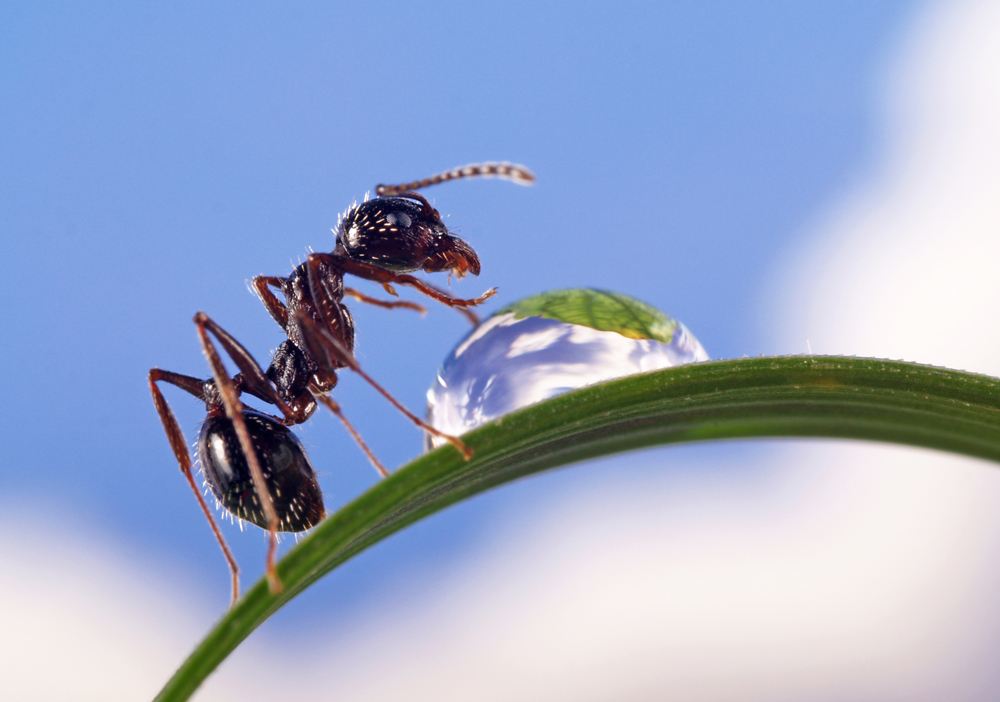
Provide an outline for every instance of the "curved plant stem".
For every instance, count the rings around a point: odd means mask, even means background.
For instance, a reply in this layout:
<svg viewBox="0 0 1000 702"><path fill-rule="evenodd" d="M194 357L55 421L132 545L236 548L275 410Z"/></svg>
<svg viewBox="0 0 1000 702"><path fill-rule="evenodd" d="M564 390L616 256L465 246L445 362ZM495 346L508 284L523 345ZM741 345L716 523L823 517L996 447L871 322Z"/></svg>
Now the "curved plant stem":
<svg viewBox="0 0 1000 702"><path fill-rule="evenodd" d="M624 378L570 393L509 415L463 437L475 449L475 457L466 463L450 446L418 458L325 520L277 565L285 590L273 596L263 581L258 582L214 627L163 688L158 700L186 700L199 685L256 627L312 583L353 556L404 527L466 497L529 474L592 457L658 444L744 437L804 436L867 439L915 445L1000 461L1000 379L911 363L860 358L800 356L746 359L696 364Z"/></svg>

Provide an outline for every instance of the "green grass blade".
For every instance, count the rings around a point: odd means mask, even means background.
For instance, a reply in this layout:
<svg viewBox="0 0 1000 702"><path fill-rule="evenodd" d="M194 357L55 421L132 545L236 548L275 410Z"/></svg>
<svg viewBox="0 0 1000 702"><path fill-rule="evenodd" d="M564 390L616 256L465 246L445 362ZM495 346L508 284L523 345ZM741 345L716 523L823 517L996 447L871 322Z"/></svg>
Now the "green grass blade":
<svg viewBox="0 0 1000 702"><path fill-rule="evenodd" d="M466 436L476 455L466 463L450 446L418 458L325 520L278 564L285 590L275 597L261 580L221 619L162 689L158 700L184 700L260 624L317 579L360 552L402 528L468 496L532 473L593 457L650 445L740 437L810 436L867 439L915 445L1000 461L1000 379L911 363L859 358L801 356L747 359L689 365L626 378L572 392L505 417Z"/></svg>

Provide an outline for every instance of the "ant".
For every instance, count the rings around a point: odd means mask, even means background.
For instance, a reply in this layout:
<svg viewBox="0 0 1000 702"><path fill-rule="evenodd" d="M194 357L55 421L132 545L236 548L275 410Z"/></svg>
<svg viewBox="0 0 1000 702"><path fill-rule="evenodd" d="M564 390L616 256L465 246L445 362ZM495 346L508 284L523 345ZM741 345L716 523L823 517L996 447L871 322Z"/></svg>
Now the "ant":
<svg viewBox="0 0 1000 702"><path fill-rule="evenodd" d="M193 476L192 462L183 433L158 384L170 384L203 401L207 412L196 447L205 482L219 504L233 516L268 531L266 575L272 594L282 591L275 564L278 531L303 532L325 518L323 499L314 469L301 443L288 427L306 422L321 403L339 419L382 477L389 475L329 394L336 385L338 370L353 370L418 427L449 442L468 459L473 453L460 439L437 430L412 413L361 368L354 355L355 327L344 296L385 308L425 309L414 302L375 299L344 285L346 274L380 284L389 295L399 296L393 285L405 285L462 313L475 325L479 320L470 309L495 295L495 287L472 299L455 298L409 273L449 271L454 277L480 273L479 257L467 243L449 232L437 211L418 190L446 181L476 177L498 177L528 186L535 180L532 173L519 165L481 162L398 185L376 185L375 197L353 205L339 216L332 253L312 253L286 277L258 276L251 281L254 291L287 338L277 347L266 371L236 339L202 311L193 316L200 343L212 372L206 380L153 367L147 376L153 401L180 469L192 489L228 564L233 604L239 597L239 568ZM281 415L270 415L243 405L241 398L245 393L275 407ZM217 347L239 368L234 376L228 374Z"/></svg>

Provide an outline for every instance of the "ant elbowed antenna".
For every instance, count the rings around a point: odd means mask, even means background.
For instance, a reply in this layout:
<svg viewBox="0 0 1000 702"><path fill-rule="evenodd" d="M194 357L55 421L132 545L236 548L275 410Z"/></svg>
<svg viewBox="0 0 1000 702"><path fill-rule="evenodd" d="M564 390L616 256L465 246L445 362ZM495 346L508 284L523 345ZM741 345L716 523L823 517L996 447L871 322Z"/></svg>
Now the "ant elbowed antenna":
<svg viewBox="0 0 1000 702"><path fill-rule="evenodd" d="M256 276L251 284L268 312L286 334L265 371L239 342L202 311L193 316L201 346L211 369L211 378L201 379L155 368L147 374L154 404L181 470L208 521L231 571L233 603L239 596L239 568L194 479L191 459L183 433L157 383L166 382L204 401L207 412L196 447L206 483L220 505L234 516L269 531L265 573L272 593L282 590L275 566L278 531L301 532L314 526L326 516L316 473L302 445L288 427L305 422L320 403L330 410L341 422L382 477L389 475L329 394L337 382L337 371L346 368L354 371L418 427L449 442L468 459L473 453L460 439L437 430L408 410L361 368L353 354L355 333L352 316L344 303L345 296L384 308L404 308L424 312L423 307L413 302L375 299L343 284L346 274L381 284L388 294L398 296L393 285L405 285L464 314L474 325L479 321L470 309L495 295L495 287L472 299L455 298L409 273L448 271L457 277L480 272L480 261L471 246L448 231L436 209L416 190L451 180L474 177L498 177L529 186L535 178L525 167L504 163L484 163L465 166L409 183L375 186L376 197L350 207L338 220L333 252L312 254L287 277ZM240 398L245 393L274 406L281 415L273 416L244 406ZM235 363L239 372L230 378L215 344Z"/></svg>

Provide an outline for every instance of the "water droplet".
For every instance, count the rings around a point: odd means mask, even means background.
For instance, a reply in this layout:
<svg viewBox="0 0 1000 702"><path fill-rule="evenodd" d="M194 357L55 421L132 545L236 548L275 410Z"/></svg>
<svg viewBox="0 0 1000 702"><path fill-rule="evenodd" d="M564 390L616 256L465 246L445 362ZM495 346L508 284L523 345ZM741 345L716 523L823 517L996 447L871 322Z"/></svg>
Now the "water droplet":
<svg viewBox="0 0 1000 702"><path fill-rule="evenodd" d="M652 307L625 295L590 289L573 289L545 293L521 300L495 313L461 340L446 358L427 396L429 422L441 430L457 436L507 413L567 391L617 377L709 359L700 343L684 325ZM441 439L428 440L428 449L441 445Z"/></svg>

